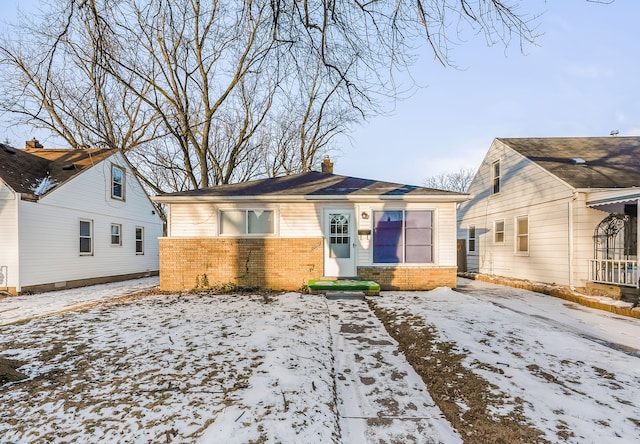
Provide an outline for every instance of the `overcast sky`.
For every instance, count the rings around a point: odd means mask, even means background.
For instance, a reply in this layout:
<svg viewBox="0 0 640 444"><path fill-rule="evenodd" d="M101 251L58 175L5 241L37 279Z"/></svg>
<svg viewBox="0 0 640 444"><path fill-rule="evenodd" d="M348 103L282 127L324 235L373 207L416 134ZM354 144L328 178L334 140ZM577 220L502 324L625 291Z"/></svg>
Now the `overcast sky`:
<svg viewBox="0 0 640 444"><path fill-rule="evenodd" d="M426 177L445 172L456 171L461 167L476 169L495 137L558 137L607 136L616 128L621 136L640 135L640 47L640 27L637 23L640 13L640 2L636 0L615 0L610 5L583 0L523 0L523 10L544 15L538 20L541 35L536 46L525 46L523 55L516 40L506 51L502 45L487 46L482 36L470 37L466 44L453 48L452 57L460 69L442 67L427 50L411 73L417 83L423 86L409 98L398 103L389 115L377 117L359 127L347 138L336 141L342 153L334 159L337 174L421 185ZM36 0L0 0L0 16L9 19L15 14L16 4L27 10ZM20 148L31 137L46 138L45 134L32 133L24 134L8 130L5 137Z"/></svg>

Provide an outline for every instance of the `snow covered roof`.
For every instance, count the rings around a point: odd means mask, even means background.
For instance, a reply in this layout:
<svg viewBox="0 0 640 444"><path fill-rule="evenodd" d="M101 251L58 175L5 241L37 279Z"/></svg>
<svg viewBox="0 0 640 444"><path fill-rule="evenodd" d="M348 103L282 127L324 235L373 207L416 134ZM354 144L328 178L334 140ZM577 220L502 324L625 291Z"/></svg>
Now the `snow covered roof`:
<svg viewBox="0 0 640 444"><path fill-rule="evenodd" d="M4 144L0 144L0 179L16 192L22 194L23 198L35 200L57 186L64 183L87 168L100 162L113 154L114 150L92 149L48 149L36 148L16 149Z"/></svg>

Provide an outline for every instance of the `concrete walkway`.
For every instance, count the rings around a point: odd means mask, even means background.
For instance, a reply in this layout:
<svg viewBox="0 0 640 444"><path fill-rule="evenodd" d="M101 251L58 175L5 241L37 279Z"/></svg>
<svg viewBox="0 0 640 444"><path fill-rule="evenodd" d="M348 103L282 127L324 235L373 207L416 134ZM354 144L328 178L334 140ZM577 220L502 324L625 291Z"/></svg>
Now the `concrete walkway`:
<svg viewBox="0 0 640 444"><path fill-rule="evenodd" d="M384 442L447 443L462 443L461 439L444 417L429 394L424 383L398 350L396 341L388 335L384 327L370 309L364 300L327 300L330 316L335 362L336 386L342 441L346 443Z"/></svg>

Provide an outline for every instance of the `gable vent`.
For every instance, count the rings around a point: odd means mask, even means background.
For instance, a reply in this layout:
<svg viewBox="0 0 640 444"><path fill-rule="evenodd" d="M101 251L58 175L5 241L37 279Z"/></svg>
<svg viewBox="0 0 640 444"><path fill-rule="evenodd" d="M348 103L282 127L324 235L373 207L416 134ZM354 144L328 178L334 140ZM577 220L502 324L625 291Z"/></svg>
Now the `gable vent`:
<svg viewBox="0 0 640 444"><path fill-rule="evenodd" d="M573 164L578 165L586 165L586 160L585 160L582 158L573 158L572 161Z"/></svg>

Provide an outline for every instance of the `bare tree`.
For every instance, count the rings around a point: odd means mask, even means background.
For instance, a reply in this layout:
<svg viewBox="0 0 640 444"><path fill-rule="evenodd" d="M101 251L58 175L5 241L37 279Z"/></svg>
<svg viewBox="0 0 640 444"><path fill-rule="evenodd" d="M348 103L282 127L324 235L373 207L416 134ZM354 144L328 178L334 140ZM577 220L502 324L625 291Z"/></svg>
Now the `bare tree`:
<svg viewBox="0 0 640 444"><path fill-rule="evenodd" d="M431 188L466 193L468 190L475 176L475 170L468 168L461 168L458 171L446 173L441 173L427 178L424 182L424 186Z"/></svg>
<svg viewBox="0 0 640 444"><path fill-rule="evenodd" d="M533 41L536 36L527 16L502 0L383 0L371 2L322 0L159 0L147 3L134 0L64 0L48 3L45 15L19 25L25 31L0 40L1 108L15 116L17 121L49 129L73 146L104 146L128 152L145 184L155 191L181 190L246 180L255 176L285 174L309 170L331 147L332 140L362 118L379 112L377 97L397 95L393 74L411 66L419 39L426 39L442 64L450 63L449 50L463 27L482 32L490 42Z"/></svg>

